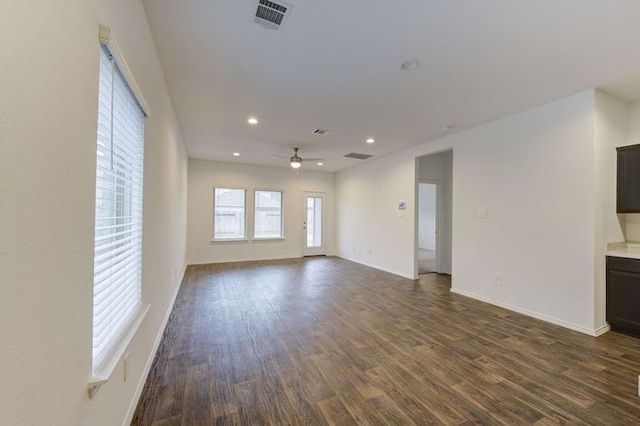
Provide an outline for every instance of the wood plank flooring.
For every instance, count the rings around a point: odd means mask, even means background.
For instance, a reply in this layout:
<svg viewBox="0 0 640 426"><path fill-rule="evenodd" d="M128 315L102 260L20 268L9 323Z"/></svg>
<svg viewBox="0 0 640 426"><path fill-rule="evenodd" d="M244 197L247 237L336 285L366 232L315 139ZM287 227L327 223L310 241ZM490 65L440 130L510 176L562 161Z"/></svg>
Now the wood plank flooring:
<svg viewBox="0 0 640 426"><path fill-rule="evenodd" d="M450 278L432 273L415 282L338 258L313 258L189 266L133 419L133 425L264 425L268 424L307 425L515 424L583 424L587 425L640 424L640 402L637 385L640 368L640 340L610 332L596 339L449 292Z"/></svg>

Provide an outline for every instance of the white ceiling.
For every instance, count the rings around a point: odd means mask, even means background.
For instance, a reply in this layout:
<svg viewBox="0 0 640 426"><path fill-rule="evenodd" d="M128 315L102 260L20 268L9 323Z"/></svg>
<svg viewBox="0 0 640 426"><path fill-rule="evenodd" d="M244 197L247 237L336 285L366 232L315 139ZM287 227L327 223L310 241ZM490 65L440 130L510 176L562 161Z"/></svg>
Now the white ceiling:
<svg viewBox="0 0 640 426"><path fill-rule="evenodd" d="M629 101L640 98L640 3L640 0L485 0L481 1L431 0L287 0L294 7L281 31L268 30L253 22L258 0L143 0L190 158L288 167L287 160L270 154L291 155L291 147L301 147L300 156L326 158L324 167L305 162L303 169L342 170L362 162L342 157L351 152L383 156L443 135L443 125L455 124L457 131L585 90L606 85L606 90ZM411 58L419 59L421 66L410 72L400 71L401 62ZM327 137L310 134L316 127L333 130ZM249 116L257 116L261 123L251 127L246 121ZM364 142L369 136L377 141L370 146Z"/></svg>

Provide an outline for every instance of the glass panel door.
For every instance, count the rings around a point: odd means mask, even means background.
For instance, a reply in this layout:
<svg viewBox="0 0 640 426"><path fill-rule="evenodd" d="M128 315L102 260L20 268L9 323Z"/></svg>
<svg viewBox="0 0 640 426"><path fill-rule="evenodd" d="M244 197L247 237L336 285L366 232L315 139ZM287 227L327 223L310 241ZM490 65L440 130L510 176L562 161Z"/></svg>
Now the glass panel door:
<svg viewBox="0 0 640 426"><path fill-rule="evenodd" d="M304 193L303 224L303 256L325 255L324 232L324 194L316 193Z"/></svg>

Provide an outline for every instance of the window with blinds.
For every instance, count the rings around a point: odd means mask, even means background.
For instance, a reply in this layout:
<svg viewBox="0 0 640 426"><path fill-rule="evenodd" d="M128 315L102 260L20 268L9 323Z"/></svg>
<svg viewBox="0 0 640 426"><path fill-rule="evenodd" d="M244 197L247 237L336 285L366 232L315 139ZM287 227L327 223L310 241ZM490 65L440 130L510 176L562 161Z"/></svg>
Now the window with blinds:
<svg viewBox="0 0 640 426"><path fill-rule="evenodd" d="M255 190L254 213L254 238L259 239L279 239L284 237L283 232L283 216L282 207L283 193L278 191L269 191Z"/></svg>
<svg viewBox="0 0 640 426"><path fill-rule="evenodd" d="M98 116L95 220L93 322L93 367L94 375L101 369L142 309L141 292L142 248L144 112L140 107L127 82L107 47L101 47Z"/></svg>
<svg viewBox="0 0 640 426"><path fill-rule="evenodd" d="M214 188L214 221L213 225L214 233L214 240L225 240L242 239L246 238L246 213L245 209L246 199L246 190L242 189Z"/></svg>

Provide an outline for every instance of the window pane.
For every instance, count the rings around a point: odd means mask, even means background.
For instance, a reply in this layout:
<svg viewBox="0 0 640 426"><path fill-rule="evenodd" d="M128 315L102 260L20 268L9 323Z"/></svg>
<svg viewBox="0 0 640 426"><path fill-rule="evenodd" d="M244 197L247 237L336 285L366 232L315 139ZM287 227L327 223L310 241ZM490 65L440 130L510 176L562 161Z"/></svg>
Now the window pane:
<svg viewBox="0 0 640 426"><path fill-rule="evenodd" d="M322 197L307 197L307 248L317 248L322 247Z"/></svg>
<svg viewBox="0 0 640 426"><path fill-rule="evenodd" d="M255 191L254 238L283 238L282 203L282 192L266 191Z"/></svg>
<svg viewBox="0 0 640 426"><path fill-rule="evenodd" d="M214 239L244 239L246 227L245 220L245 207L246 191L238 189L215 188L214 193Z"/></svg>

